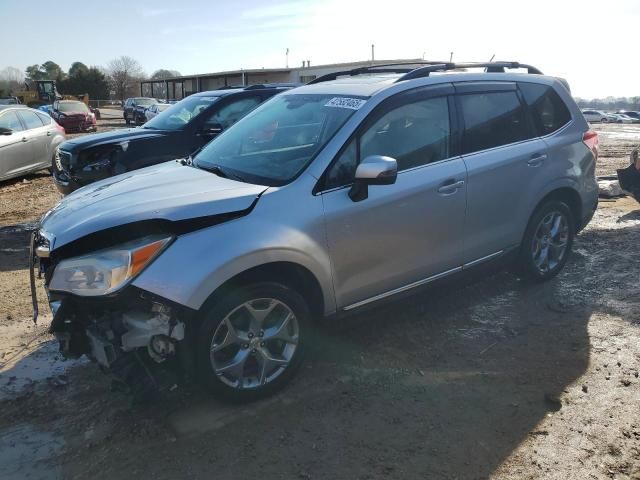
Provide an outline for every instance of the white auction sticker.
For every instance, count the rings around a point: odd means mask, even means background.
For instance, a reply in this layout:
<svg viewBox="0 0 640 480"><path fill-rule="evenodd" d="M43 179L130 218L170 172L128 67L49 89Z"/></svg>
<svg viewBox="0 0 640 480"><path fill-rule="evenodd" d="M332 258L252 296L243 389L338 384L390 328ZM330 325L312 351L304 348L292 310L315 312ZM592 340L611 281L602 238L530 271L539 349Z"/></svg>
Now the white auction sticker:
<svg viewBox="0 0 640 480"><path fill-rule="evenodd" d="M343 97L335 97L330 100L323 106L327 107L331 107L346 108L350 109L357 110L363 106L367 102L362 99Z"/></svg>

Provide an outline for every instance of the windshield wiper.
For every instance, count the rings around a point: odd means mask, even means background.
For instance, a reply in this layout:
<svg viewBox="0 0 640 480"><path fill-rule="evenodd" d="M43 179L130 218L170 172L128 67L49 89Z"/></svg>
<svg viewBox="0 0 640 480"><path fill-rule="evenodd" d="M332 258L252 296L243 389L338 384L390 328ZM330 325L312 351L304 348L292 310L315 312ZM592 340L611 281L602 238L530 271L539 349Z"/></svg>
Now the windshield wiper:
<svg viewBox="0 0 640 480"><path fill-rule="evenodd" d="M197 166L213 173L221 177L239 181L246 182L246 180L241 176L235 173L233 173L229 170L221 166L216 164L210 165L204 165L198 164Z"/></svg>

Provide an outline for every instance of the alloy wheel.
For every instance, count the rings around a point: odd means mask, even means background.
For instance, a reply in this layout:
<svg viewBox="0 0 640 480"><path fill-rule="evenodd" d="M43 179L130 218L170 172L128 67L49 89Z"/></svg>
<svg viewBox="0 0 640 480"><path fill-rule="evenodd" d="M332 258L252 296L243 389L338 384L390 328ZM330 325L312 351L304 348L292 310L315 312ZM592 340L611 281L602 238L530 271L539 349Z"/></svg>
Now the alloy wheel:
<svg viewBox="0 0 640 480"><path fill-rule="evenodd" d="M569 239L569 225L566 216L558 211L552 211L543 217L535 231L532 241L531 248L531 254L533 263L540 274L546 274L557 267L562 261L567 252L567 248Z"/></svg>
<svg viewBox="0 0 640 480"><path fill-rule="evenodd" d="M298 347L299 329L298 321L291 308L281 301L271 298L260 298L247 301L233 309L219 324L214 333L210 347L210 359L214 372L222 382L236 389L255 389L273 382L283 373L293 358Z"/></svg>

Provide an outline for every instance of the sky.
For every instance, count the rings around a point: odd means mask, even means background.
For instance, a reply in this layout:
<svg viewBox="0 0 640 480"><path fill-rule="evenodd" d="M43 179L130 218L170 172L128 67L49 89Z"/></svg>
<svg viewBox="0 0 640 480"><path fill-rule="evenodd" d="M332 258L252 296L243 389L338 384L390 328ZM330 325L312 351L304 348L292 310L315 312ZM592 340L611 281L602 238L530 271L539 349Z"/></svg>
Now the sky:
<svg viewBox="0 0 640 480"><path fill-rule="evenodd" d="M496 60L515 60L534 65L547 74L564 77L569 81L574 95L587 98L613 96L640 96L640 66L637 49L640 42L633 36L640 21L640 0L526 0L395 0L391 1L363 0L101 0L59 0L53 9L50 0L0 0L0 69L11 66L24 70L26 66L52 60L67 70L73 61L105 67L112 58L126 54L138 60L148 74L161 68L192 74L249 68L276 68L285 66L285 51L289 49L289 66L299 66L303 60L310 60L312 65L365 60L371 57L371 44L375 44L375 59L421 58L437 60L446 59L454 51L454 61L488 61L494 54Z"/></svg>

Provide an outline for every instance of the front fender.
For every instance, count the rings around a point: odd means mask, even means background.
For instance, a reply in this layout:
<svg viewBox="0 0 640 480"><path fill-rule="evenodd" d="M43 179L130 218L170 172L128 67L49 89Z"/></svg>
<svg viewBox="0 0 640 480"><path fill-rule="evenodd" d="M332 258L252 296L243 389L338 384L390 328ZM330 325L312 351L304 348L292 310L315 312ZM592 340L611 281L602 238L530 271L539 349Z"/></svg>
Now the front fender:
<svg viewBox="0 0 640 480"><path fill-rule="evenodd" d="M262 198L252 213L244 217L181 236L132 283L138 287L193 309L199 309L211 294L227 281L247 270L275 262L289 262L305 268L315 277L322 290L326 314L335 311L330 259L327 251L322 212L322 198L309 195L309 202L287 203L288 209L284 211L279 201L273 202L270 208L268 198Z"/></svg>

